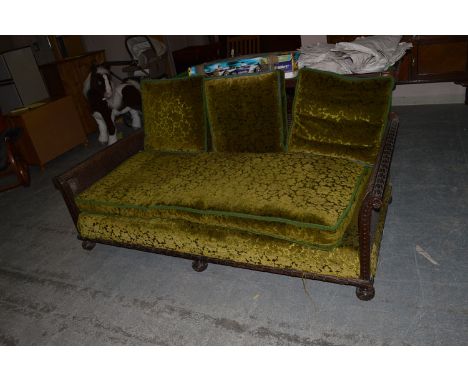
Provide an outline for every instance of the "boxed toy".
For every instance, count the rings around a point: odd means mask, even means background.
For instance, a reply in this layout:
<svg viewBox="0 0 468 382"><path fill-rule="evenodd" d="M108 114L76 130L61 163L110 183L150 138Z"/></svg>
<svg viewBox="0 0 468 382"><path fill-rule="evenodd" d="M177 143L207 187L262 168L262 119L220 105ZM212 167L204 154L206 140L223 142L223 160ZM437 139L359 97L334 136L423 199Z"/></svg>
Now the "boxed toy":
<svg viewBox="0 0 468 382"><path fill-rule="evenodd" d="M225 59L193 66L188 69L189 75L200 74L211 77L214 76L225 76L237 74L241 74L254 73L277 69L285 71L285 78L293 78L297 73L297 59L300 52L285 52L283 53L269 53L261 55L254 55L234 57L230 59Z"/></svg>
<svg viewBox="0 0 468 382"><path fill-rule="evenodd" d="M234 58L230 60L221 60L199 65L189 68L189 75L198 74L203 74L210 77L213 76L224 76L236 74L242 74L259 72L263 70L268 70L268 62L266 57L253 57L246 56L242 57Z"/></svg>
<svg viewBox="0 0 468 382"><path fill-rule="evenodd" d="M297 61L294 56L296 52L288 53L273 55L269 56L269 60L272 67L271 69L277 69L285 71L285 78L290 78L294 77L297 73Z"/></svg>

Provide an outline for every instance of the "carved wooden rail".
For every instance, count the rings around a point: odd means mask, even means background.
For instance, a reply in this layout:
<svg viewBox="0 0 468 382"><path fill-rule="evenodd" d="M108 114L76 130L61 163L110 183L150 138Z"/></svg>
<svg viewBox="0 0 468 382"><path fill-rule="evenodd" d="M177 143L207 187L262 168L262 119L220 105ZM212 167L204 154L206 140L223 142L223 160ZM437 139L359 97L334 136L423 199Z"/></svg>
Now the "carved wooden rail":
<svg viewBox="0 0 468 382"><path fill-rule="evenodd" d="M360 210L358 223L359 239L360 269L360 278L369 281L369 287L361 287L356 290L359 298L365 300L371 299L374 295L375 291L372 285L371 274L371 263L370 259L371 253L371 227L372 211L380 209L383 203L385 190L389 177L390 167L394 149L399 122L397 115L394 112L390 113L384 140L380 150L377 163L375 165L368 184L367 192Z"/></svg>

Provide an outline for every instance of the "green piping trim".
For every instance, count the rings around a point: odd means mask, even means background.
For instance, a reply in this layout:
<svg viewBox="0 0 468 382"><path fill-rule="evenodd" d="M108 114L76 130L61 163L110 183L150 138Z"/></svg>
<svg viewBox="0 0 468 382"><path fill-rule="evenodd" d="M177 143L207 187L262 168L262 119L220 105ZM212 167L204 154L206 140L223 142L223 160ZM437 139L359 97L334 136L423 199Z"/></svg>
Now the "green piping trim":
<svg viewBox="0 0 468 382"><path fill-rule="evenodd" d="M208 102L206 94L206 89L205 84L208 79L204 78L203 86L205 90L203 94L204 98L204 102L207 119L207 122L210 135L211 139L211 149L213 152L217 152L216 145L216 139L215 135L213 131L213 123L210 117L210 114L208 110Z"/></svg>
<svg viewBox="0 0 468 382"><path fill-rule="evenodd" d="M284 152L287 152L287 148L286 139L288 129L287 122L287 102L285 88L285 78L284 71L279 71L280 73L279 78L279 82L278 87L279 85L280 103L281 103L280 107L282 115L283 124L281 134L281 145Z"/></svg>
<svg viewBox="0 0 468 382"><path fill-rule="evenodd" d="M281 96L282 102L283 124L283 144L285 152L288 152L288 138L289 130L287 114L287 98L285 84L285 78L284 73L282 70L281 83Z"/></svg>
<svg viewBox="0 0 468 382"><path fill-rule="evenodd" d="M205 84L207 80L208 79L204 78L203 83L203 90L204 88L203 95L204 99L203 101L205 112L207 124L207 134L210 134L211 142L211 144L210 151L215 152L217 151L215 141L216 141L215 136L213 132L212 122L210 118L210 114L208 110L208 103Z"/></svg>
<svg viewBox="0 0 468 382"><path fill-rule="evenodd" d="M296 123L296 106L299 90L299 86L301 83L300 78L301 80L302 74L302 70L299 70L297 77L296 82L292 107L292 118L291 125L288 131L288 137L287 141L288 149L289 151L289 146L291 141L292 135L293 130Z"/></svg>
<svg viewBox="0 0 468 382"><path fill-rule="evenodd" d="M327 226L315 223L310 223L302 222L290 219L268 216L264 216L238 212L214 210L207 209L203 210L188 207L172 205L155 205L145 206L126 204L119 204L114 202L94 200L95 199L83 199L77 196L76 200L78 203L82 203L90 205L95 204L100 204L120 208L130 208L142 210L158 209L161 210L172 210L181 211L204 215L209 215L233 217L247 219L262 221L283 223L305 228L313 228L326 231L336 231L347 216L352 206L355 201L356 195L361 184L364 176L368 171L368 168L364 167L356 182L350 201L347 206L333 226Z"/></svg>
<svg viewBox="0 0 468 382"><path fill-rule="evenodd" d="M134 219L157 220L162 221L167 220L187 222L192 224L196 224L202 226L206 226L218 229L222 228L222 229L235 231L240 232L244 232L261 236L266 236L300 245L309 248L323 250L332 250L337 247L341 246L343 241L343 235L334 243L328 244L324 244L312 243L304 241L292 239L284 236L258 231L250 229L244 229L236 227L228 227L224 226L205 223L202 224L181 218L173 218L175 217L167 218L154 217L147 219L143 218L126 216L118 215L117 218ZM95 215L100 216L107 216L116 218L116 215L114 214L103 212L95 213L84 211L79 214L91 216Z"/></svg>
<svg viewBox="0 0 468 382"><path fill-rule="evenodd" d="M204 95L204 76L200 75L194 75L187 77L177 77L166 79L148 79L142 80L140 88L141 90L145 84L149 84L158 86L163 83L166 83L174 81L189 81L195 78L202 78L201 87L203 107L203 119L204 141L204 150L160 150L166 152L208 152L208 136L207 138L208 130L208 124L206 108L206 101ZM145 116L144 107L144 102L142 102L142 110L143 116ZM146 146L146 140L145 138L144 147L145 150L150 149L150 148ZM143 127L144 129L146 124L144 124Z"/></svg>
<svg viewBox="0 0 468 382"><path fill-rule="evenodd" d="M204 132L204 136L205 152L209 151L208 150L208 140L209 128L208 115L206 102L205 91L205 80L203 76L201 76L202 78L202 85L201 83L202 91L203 108ZM188 78L193 77L192 75Z"/></svg>

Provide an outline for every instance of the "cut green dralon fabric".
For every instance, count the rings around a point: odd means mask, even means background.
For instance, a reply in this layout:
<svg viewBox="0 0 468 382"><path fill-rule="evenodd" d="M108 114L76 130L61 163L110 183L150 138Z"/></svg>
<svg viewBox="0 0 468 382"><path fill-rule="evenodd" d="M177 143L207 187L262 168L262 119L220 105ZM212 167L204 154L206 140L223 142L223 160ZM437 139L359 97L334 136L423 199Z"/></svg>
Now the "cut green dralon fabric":
<svg viewBox="0 0 468 382"><path fill-rule="evenodd" d="M281 70L275 72L252 75L236 76L221 78L205 79L205 91L207 111L212 137L213 151L222 152L279 152L284 151L284 144L286 132L286 110L283 104L285 99L284 80L284 74Z"/></svg>
<svg viewBox="0 0 468 382"><path fill-rule="evenodd" d="M170 250L204 256L215 259L229 260L245 264L265 266L283 269L290 269L306 272L350 278L359 278L359 242L356 217L345 232L341 244L331 250L323 250L306 247L298 244L265 236L256 235L246 232L208 226L175 219L162 219L158 218L146 219L134 217L111 216L88 213L80 213L78 223L78 229L82 237L92 240L114 241L126 245L139 245L149 248ZM380 211L377 228L371 248L371 275L375 276L379 251L388 203L391 193L390 186L385 193L385 202Z"/></svg>
<svg viewBox="0 0 468 382"><path fill-rule="evenodd" d="M293 122L289 146L289 151L307 151L349 158L375 164L390 107L393 84L393 79L389 77L359 78L342 76L337 74L304 68L300 70L296 90L293 108Z"/></svg>
<svg viewBox="0 0 468 382"><path fill-rule="evenodd" d="M200 75L191 77L166 80L148 80L143 82L141 87L143 108L145 136L145 149L149 149L165 151L182 151L189 152L206 151L207 125L203 93L203 79Z"/></svg>
<svg viewBox="0 0 468 382"><path fill-rule="evenodd" d="M134 156L78 196L77 203L81 211L144 218L166 217L215 226L224 227L285 239L305 245L329 247L339 244L344 232L355 213L357 202L362 198L370 170L350 160L306 153L213 153L181 154L148 152L144 151Z"/></svg>
<svg viewBox="0 0 468 382"><path fill-rule="evenodd" d="M355 235L347 235L342 246L329 251L310 248L286 241L239 231L207 226L184 221L158 218L146 219L84 213L79 215L78 228L82 237L93 240L110 240L125 244L141 245L151 248L157 248L205 256L218 259L230 260L242 263L267 266L346 277L358 278L359 272L358 242Z"/></svg>

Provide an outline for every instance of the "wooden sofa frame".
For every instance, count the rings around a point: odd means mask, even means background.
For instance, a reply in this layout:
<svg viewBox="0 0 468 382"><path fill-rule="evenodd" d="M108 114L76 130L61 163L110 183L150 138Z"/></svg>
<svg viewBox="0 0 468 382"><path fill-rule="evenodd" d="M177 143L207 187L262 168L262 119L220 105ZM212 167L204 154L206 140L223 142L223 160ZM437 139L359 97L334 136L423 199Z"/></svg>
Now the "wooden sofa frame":
<svg viewBox="0 0 468 382"><path fill-rule="evenodd" d="M357 297L362 300L371 300L375 294L371 272L371 247L373 242L374 230L371 223L373 211L379 211L384 202L384 192L389 178L389 174L399 122L397 115L392 112L389 116L378 158L368 183L366 193L359 214L358 228L359 242L360 278L356 279L327 275L241 263L229 260L225 260L168 250L103 240L91 240L78 234L78 239L82 241L82 247L87 250L93 249L96 243L111 245L189 259L193 260L192 266L194 270L199 272L204 271L209 263L213 263L291 276L355 286ZM78 221L79 211L74 197L106 175L123 162L143 149L144 145L144 131L140 130L95 154L64 173L54 178L55 187L61 192L76 227Z"/></svg>

